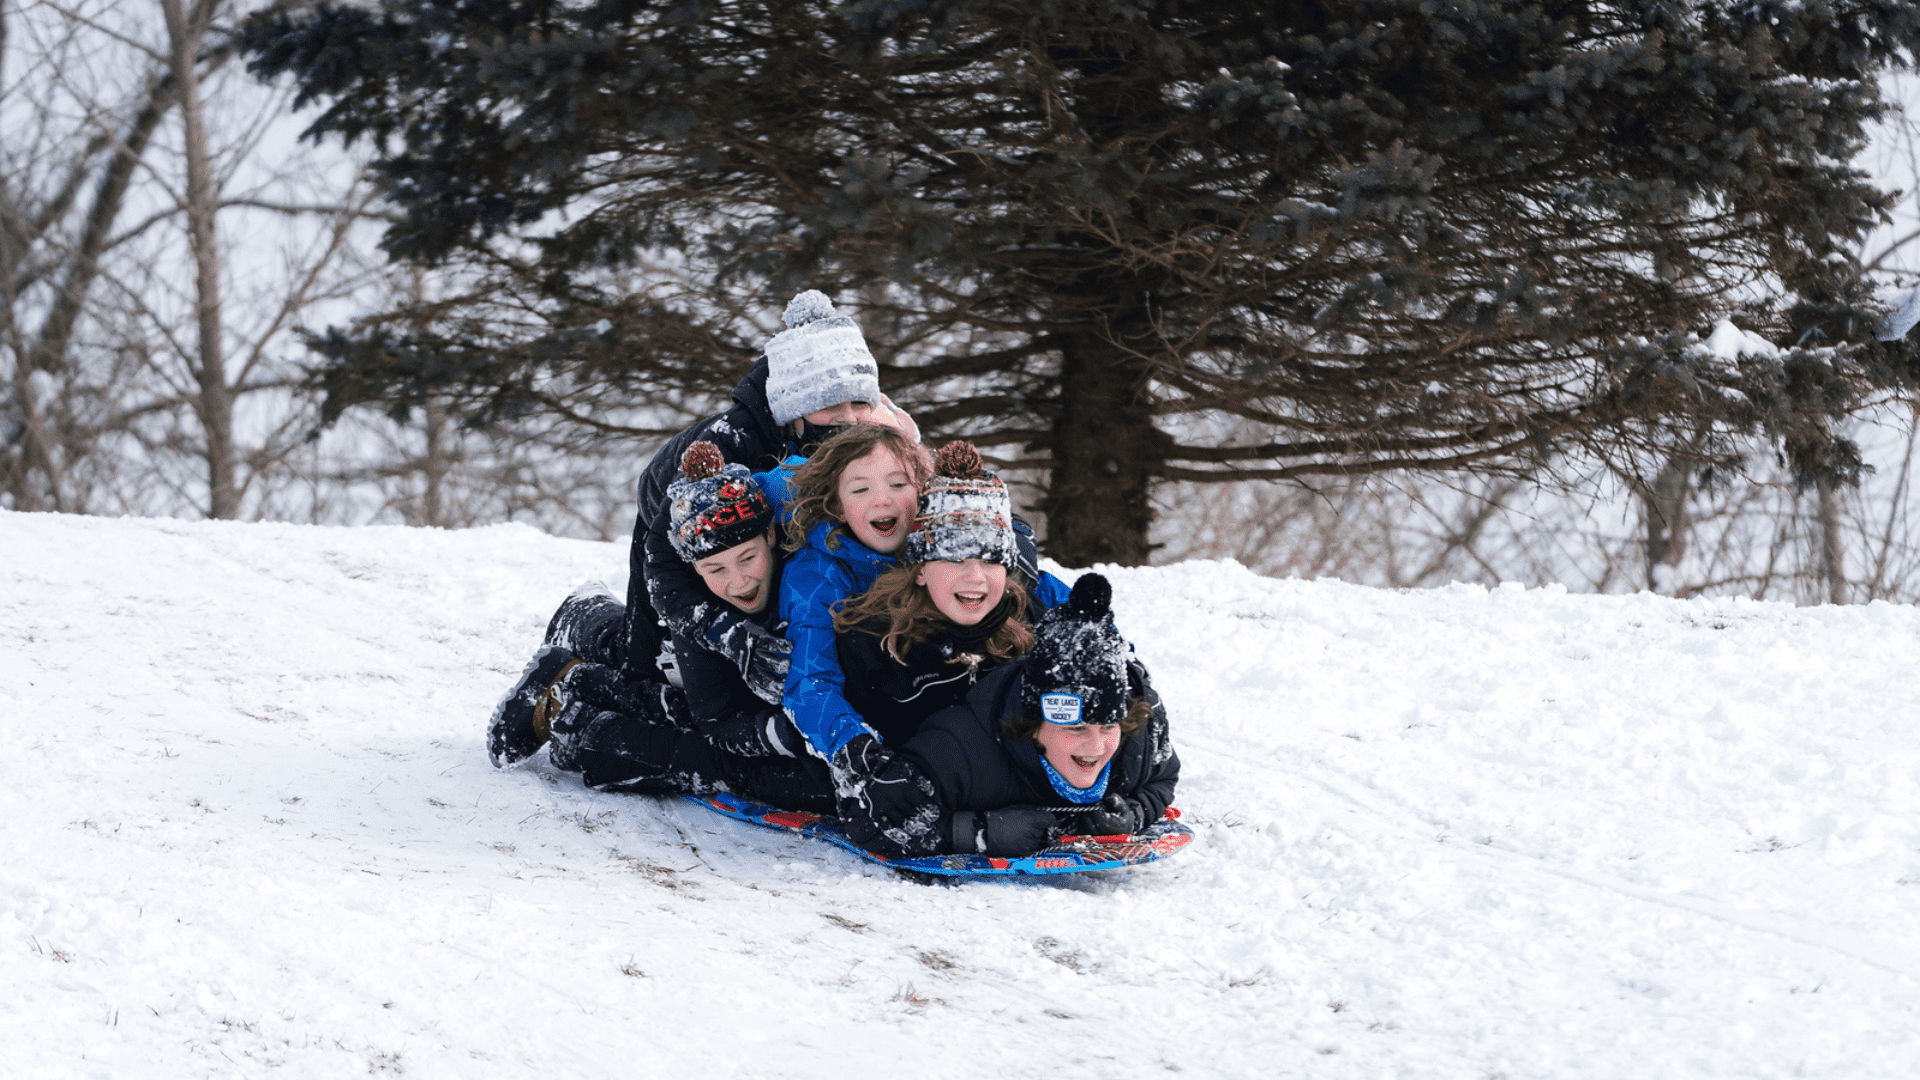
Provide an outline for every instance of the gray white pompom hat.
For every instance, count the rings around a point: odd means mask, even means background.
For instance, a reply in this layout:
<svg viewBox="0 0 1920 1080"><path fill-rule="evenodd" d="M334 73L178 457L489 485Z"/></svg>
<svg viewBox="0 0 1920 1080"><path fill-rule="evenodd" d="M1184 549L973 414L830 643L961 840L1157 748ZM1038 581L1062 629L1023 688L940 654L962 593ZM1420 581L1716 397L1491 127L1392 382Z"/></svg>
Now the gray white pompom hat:
<svg viewBox="0 0 1920 1080"><path fill-rule="evenodd" d="M836 314L833 304L825 294L811 288L793 297L782 318L788 328L769 341L766 350L770 370L766 397L775 421L783 425L824 408L853 400L878 405L882 400L877 375L877 364L854 318Z"/></svg>

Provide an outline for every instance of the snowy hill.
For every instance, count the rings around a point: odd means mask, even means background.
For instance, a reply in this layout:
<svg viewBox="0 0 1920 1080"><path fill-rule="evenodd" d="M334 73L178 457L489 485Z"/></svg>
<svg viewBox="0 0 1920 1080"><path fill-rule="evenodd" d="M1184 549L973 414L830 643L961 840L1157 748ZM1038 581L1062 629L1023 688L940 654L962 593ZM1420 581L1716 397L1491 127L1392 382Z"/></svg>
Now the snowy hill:
<svg viewBox="0 0 1920 1080"><path fill-rule="evenodd" d="M1324 1077L1910 1077L1920 1050L1920 614L1887 604L1839 609L1463 587L1411 594L1257 577L1229 563L1114 571L1118 620L1156 672L1185 766L1179 801L1199 839L1173 860L1111 875L935 888L675 802L594 794L538 767L496 774L483 753L484 720L571 585L623 571L625 550L505 526L462 533L0 515L0 703L3 717L0 1024L12 1076L893 1077L1313 1076Z"/></svg>

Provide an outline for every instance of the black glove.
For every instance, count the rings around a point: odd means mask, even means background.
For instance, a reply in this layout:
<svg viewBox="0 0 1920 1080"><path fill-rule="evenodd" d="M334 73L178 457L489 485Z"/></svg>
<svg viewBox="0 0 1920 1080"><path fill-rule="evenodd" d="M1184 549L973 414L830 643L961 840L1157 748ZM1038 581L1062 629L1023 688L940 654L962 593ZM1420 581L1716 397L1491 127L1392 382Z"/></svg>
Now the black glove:
<svg viewBox="0 0 1920 1080"><path fill-rule="evenodd" d="M841 747L831 758L830 765L837 786L848 787L860 786L892 762L894 755L882 746L878 739L870 733L862 732Z"/></svg>
<svg viewBox="0 0 1920 1080"><path fill-rule="evenodd" d="M715 610L702 620L701 632L714 649L734 663L750 691L763 700L776 705L781 703L792 651L792 643L753 622L735 617L723 604L710 604Z"/></svg>
<svg viewBox="0 0 1920 1080"><path fill-rule="evenodd" d="M1160 708L1160 698L1153 686L1145 666L1133 652L1129 643L1126 667L1128 676L1130 698L1143 699L1156 709Z"/></svg>
<svg viewBox="0 0 1920 1080"><path fill-rule="evenodd" d="M954 814L950 828L952 850L962 853L974 853L1006 857L1029 855L1047 846L1059 832L1058 819L1049 811L1029 805L1018 805L991 811L959 811Z"/></svg>
<svg viewBox="0 0 1920 1080"><path fill-rule="evenodd" d="M1145 806L1123 795L1109 794L1101 802L1096 810L1075 816L1071 825L1073 833L1092 836L1131 835L1143 831L1151 822L1147 820L1148 811Z"/></svg>
<svg viewBox="0 0 1920 1080"><path fill-rule="evenodd" d="M862 732L835 754L831 763L835 782L839 817L846 819L865 818L884 832L897 829L920 809L934 804L937 796L931 781L909 760L898 757L884 748L874 736Z"/></svg>

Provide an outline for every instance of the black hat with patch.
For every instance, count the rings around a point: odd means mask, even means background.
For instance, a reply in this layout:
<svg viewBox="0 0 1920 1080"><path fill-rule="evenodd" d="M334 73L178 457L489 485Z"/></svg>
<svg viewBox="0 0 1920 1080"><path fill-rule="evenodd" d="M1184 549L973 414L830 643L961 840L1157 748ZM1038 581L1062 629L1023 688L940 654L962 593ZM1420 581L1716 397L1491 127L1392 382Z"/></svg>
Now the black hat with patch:
<svg viewBox="0 0 1920 1080"><path fill-rule="evenodd" d="M1056 724L1119 723L1124 719L1131 699L1127 665L1130 649L1113 624L1111 616L1111 585L1105 577L1096 573L1086 573L1074 583L1067 603L1043 613L1034 626L1036 644L1026 660L1020 695L1021 715Z"/></svg>

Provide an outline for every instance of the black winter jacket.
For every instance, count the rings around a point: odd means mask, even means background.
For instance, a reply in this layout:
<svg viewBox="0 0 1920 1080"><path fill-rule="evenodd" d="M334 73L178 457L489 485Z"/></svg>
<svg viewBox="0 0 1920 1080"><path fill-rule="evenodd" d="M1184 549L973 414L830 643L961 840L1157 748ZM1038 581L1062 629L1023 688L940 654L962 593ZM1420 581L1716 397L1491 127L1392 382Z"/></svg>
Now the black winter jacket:
<svg viewBox="0 0 1920 1080"><path fill-rule="evenodd" d="M765 396L770 367L764 355L732 392L733 405L723 413L695 424L666 442L649 462L638 481L636 522L630 551L629 618L629 668L645 676L651 666L661 638L658 622L664 621L667 632L683 636L698 635L707 616L719 614L710 628L712 639L745 617L736 611L719 611L710 605L726 603L713 596L695 570L678 556L669 539L670 515L667 511L667 488L678 474L680 459L689 445L703 438L716 444L726 461L759 472L773 468L792 451L787 432L774 420Z"/></svg>
<svg viewBox="0 0 1920 1080"><path fill-rule="evenodd" d="M893 857L949 853L952 817L955 811L988 811L1018 805L1065 808L1070 805L1052 789L1033 744L1015 745L1002 734L1004 721L1017 707L1021 675L1028 661L1025 657L1007 662L980 679L962 703L925 719L918 733L897 752L918 767L936 789L937 814L915 813L907 818L915 824L903 838L889 837L873 822L853 818L844 822L851 838L872 850ZM1149 821L1156 820L1173 800L1180 764L1171 742L1164 708L1143 676L1141 692L1153 705L1153 717L1146 730L1122 741L1112 763L1106 794L1120 794L1143 804Z"/></svg>
<svg viewBox="0 0 1920 1080"><path fill-rule="evenodd" d="M895 660L883 647L886 620L873 620L864 626L836 635L836 650L845 679L844 694L848 702L887 747L903 746L917 734L926 718L946 708L962 703L979 679L1003 662L991 656L977 653L970 663L947 635L937 635L908 649L904 663Z"/></svg>

